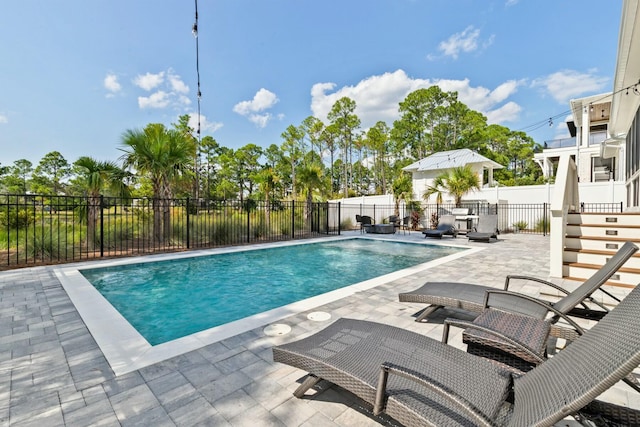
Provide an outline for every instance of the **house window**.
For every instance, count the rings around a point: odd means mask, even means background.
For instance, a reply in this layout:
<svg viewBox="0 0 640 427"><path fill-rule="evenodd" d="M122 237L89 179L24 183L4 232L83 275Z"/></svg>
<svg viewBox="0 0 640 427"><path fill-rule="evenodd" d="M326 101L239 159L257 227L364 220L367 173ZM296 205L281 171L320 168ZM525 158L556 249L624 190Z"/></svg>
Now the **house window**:
<svg viewBox="0 0 640 427"><path fill-rule="evenodd" d="M608 181L611 179L615 179L615 158L604 159L600 157L591 157L591 182L595 182Z"/></svg>

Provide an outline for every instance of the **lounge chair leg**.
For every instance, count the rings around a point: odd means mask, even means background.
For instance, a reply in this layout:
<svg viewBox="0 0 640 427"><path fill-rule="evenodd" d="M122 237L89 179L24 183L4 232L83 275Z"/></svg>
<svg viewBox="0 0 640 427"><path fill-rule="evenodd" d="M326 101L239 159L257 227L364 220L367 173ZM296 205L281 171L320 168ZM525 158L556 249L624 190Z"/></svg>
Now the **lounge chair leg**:
<svg viewBox="0 0 640 427"><path fill-rule="evenodd" d="M436 305L433 305L426 307L423 311L415 320L417 322L421 322L428 316L432 313L439 309L444 307L445 306Z"/></svg>
<svg viewBox="0 0 640 427"><path fill-rule="evenodd" d="M308 374L307 378L303 382L294 392L293 395L297 398L302 398L306 392L308 390L321 380L321 378L316 376L312 374Z"/></svg>

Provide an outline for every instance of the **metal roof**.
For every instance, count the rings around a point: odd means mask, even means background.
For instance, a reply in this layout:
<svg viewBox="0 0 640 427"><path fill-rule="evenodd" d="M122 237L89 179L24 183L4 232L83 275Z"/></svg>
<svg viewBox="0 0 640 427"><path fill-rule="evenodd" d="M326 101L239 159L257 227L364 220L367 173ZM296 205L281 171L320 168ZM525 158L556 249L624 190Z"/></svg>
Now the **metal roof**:
<svg viewBox="0 0 640 427"><path fill-rule="evenodd" d="M440 152L435 153L410 165L402 169L406 171L418 171L441 170L451 169L456 167L460 167L469 164L476 164L480 163L485 167L489 169L500 169L504 167L498 163L483 156L469 149L462 149Z"/></svg>

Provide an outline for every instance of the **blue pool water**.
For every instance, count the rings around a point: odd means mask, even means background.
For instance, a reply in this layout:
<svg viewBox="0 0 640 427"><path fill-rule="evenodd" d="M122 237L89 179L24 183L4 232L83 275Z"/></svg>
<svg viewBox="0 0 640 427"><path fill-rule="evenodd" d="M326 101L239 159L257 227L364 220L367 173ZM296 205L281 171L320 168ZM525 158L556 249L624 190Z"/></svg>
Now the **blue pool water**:
<svg viewBox="0 0 640 427"><path fill-rule="evenodd" d="M151 345L155 345L353 284L458 252L465 249L431 245L424 245L363 239L351 239L338 241L314 243L154 262L81 270L86 279L129 321Z"/></svg>

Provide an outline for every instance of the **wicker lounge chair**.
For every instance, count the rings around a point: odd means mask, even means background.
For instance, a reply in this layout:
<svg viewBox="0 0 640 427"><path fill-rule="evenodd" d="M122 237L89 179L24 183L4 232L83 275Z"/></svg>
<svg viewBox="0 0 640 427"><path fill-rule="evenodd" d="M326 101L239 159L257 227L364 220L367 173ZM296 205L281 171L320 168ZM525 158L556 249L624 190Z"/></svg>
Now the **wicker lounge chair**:
<svg viewBox="0 0 640 427"><path fill-rule="evenodd" d="M436 238L442 238L443 235L450 235L456 238L457 236L457 230L455 227L455 217L452 215L444 215L439 218L438 225L436 229L430 229L421 231L425 236L425 238L429 237Z"/></svg>
<svg viewBox="0 0 640 427"><path fill-rule="evenodd" d="M443 343L447 342L451 325L463 328L463 343L467 344L467 353L491 359L512 367L522 372L527 372L547 359L547 339L552 335L554 318L541 319L514 313L491 305L492 298L496 295L507 295L512 302L521 299L542 306L558 318L562 318L570 328L563 327L563 337L573 341L586 331L566 315L556 310L547 303L526 295L496 289L487 291L484 311L472 322L449 318L445 320L443 334ZM633 375L629 375L623 379L633 389L640 393L640 381Z"/></svg>
<svg viewBox="0 0 640 427"><path fill-rule="evenodd" d="M299 341L272 348L274 359L310 373L294 393L295 397L302 397L306 391L323 378L352 392L374 407L374 414L384 412L404 425L437 426L550 426L572 413L581 418L595 412L599 416L618 416L617 421L625 425L638 425L640 415L637 411L594 400L598 395L629 374L640 362L640 289L636 288L614 309L597 324L554 357L524 375L514 375L499 365L411 331L377 323L342 318L318 333Z"/></svg>
<svg viewBox="0 0 640 427"><path fill-rule="evenodd" d="M563 298L553 304L554 308L563 313L573 316L598 320L608 311L605 305L593 299L591 295L598 290L615 301L620 300L600 287L639 249L633 242L627 242L595 273L574 291L570 292L555 284L539 278L517 275L510 275L506 277L504 289L508 290L510 281L518 279L534 281L551 287L566 294ZM411 292L398 294L400 302L408 302L430 304L415 320L422 321L429 315L438 309L444 307L458 308L479 313L483 311L485 299L485 292L497 288L466 283L446 282L428 282L421 287ZM529 303L524 302L513 306L513 311L537 317L545 316L547 312ZM585 300L598 306L598 311L585 304Z"/></svg>
<svg viewBox="0 0 640 427"><path fill-rule="evenodd" d="M491 238L497 239L498 229L498 215L493 214L489 215L481 215L478 219L478 224L474 227L473 231L468 232L467 235L468 239L472 241L484 241L489 242Z"/></svg>

